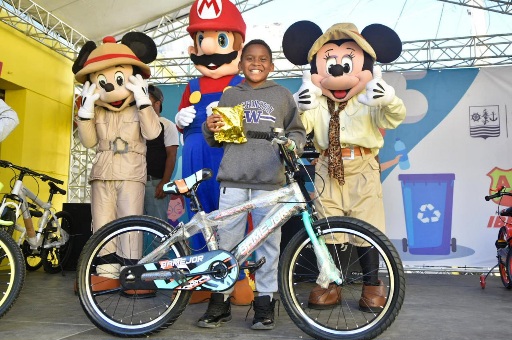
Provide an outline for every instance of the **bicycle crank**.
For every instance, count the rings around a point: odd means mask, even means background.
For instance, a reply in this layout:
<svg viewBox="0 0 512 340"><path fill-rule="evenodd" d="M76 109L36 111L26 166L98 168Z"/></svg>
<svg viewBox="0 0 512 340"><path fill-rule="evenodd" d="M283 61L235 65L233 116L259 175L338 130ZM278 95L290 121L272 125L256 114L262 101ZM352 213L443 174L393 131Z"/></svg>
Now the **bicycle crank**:
<svg viewBox="0 0 512 340"><path fill-rule="evenodd" d="M222 291L229 289L236 283L240 270L237 262L231 253L223 250L217 250L209 252L144 264L122 267L120 273L120 282L124 289L164 289Z"/></svg>

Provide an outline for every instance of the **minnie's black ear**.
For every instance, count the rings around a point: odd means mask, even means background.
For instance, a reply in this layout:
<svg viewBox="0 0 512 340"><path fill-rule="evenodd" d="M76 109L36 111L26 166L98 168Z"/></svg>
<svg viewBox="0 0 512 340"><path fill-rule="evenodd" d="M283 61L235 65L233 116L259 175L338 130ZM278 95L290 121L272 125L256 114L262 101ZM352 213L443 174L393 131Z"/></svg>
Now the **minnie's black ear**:
<svg viewBox="0 0 512 340"><path fill-rule="evenodd" d="M130 32L125 35L121 38L121 43L127 45L134 53L143 63L148 64L155 60L157 56L157 50L156 45L152 38L143 33L139 32Z"/></svg>
<svg viewBox="0 0 512 340"><path fill-rule="evenodd" d="M82 69L90 54L97 46L96 45L93 41L87 41L82 47L77 57L77 58L73 64L72 69L73 74L75 74L81 70Z"/></svg>
<svg viewBox="0 0 512 340"><path fill-rule="evenodd" d="M382 24L372 24L362 29L361 35L365 38L375 51L377 56L377 61L381 63L389 63L395 60L400 56L402 49L402 41L394 30Z"/></svg>
<svg viewBox="0 0 512 340"><path fill-rule="evenodd" d="M307 59L309 51L314 43L323 33L320 27L314 23L309 21L298 21L293 24L285 31L282 42L283 53L288 60L295 65L305 65L309 63Z"/></svg>

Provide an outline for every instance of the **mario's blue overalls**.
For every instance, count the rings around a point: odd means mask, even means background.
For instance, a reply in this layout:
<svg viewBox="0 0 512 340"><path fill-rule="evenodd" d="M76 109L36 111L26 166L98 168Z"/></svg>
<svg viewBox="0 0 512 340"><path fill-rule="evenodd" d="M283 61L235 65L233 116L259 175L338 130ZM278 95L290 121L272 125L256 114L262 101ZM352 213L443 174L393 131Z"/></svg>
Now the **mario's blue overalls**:
<svg viewBox="0 0 512 340"><path fill-rule="evenodd" d="M202 94L199 84L199 78L194 78L189 83L190 91L191 95L189 100L196 110L196 116L192 123L183 129L184 143L182 154L182 177L186 178L202 168L210 168L213 172L213 178L209 180L202 182L197 191L200 202L205 212L207 213L218 209L218 203L220 195L220 191L219 182L216 181L217 174L223 154L223 148L212 148L206 142L201 129L202 124L207 120L206 107L213 102L220 100L222 92L206 93ZM199 253L207 251L204 236L200 233L189 238L189 243L193 253ZM228 86L235 86L243 80L243 77L236 75L230 81ZM190 200L186 199L186 206L189 220L195 213L190 210Z"/></svg>

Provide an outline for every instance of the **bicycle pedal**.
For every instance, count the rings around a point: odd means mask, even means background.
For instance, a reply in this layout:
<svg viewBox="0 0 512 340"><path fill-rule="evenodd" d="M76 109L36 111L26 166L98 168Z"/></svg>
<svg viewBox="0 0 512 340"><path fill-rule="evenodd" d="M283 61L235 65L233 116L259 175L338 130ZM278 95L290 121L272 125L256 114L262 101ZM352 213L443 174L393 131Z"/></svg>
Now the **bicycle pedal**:
<svg viewBox="0 0 512 340"><path fill-rule="evenodd" d="M495 245L498 250L499 249L507 247L508 244L506 240L505 240L500 239L495 242Z"/></svg>
<svg viewBox="0 0 512 340"><path fill-rule="evenodd" d="M250 274L252 274L257 270L265 263L266 263L266 259L267 258L263 257L254 263L249 263L249 264L245 266L241 266L240 269L243 270L247 269L248 270Z"/></svg>

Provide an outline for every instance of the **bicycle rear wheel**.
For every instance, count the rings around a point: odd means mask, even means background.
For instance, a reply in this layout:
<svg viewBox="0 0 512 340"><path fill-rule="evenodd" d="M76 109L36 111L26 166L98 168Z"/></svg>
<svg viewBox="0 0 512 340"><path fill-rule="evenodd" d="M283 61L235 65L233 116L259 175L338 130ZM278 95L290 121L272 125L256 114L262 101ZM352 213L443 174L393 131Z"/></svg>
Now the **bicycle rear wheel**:
<svg viewBox="0 0 512 340"><path fill-rule="evenodd" d="M61 227L60 235L53 231L52 219L47 224L44 232L45 234L45 240L43 241L43 245L52 244L58 244L58 246L45 247L44 245L41 251L42 266L45 272L52 274L58 273L62 271L63 267L69 259L71 252L71 245L70 238L72 226L72 218L70 214L61 210L55 214L57 220ZM64 244L60 244L60 243L64 240Z"/></svg>
<svg viewBox="0 0 512 340"><path fill-rule="evenodd" d="M0 230L0 319L10 309L18 297L23 287L26 273L24 262L23 255L19 247L12 237L3 230Z"/></svg>
<svg viewBox="0 0 512 340"><path fill-rule="evenodd" d="M143 336L155 333L172 325L183 312L189 301L191 292L178 290L157 290L142 296L135 295L130 296L123 292L120 283L116 281L119 275L119 266L130 264L128 250L142 247L144 256L160 244L170 232L169 225L159 219L148 216L129 216L109 223L96 232L85 245L79 258L77 271L80 302L84 311L93 324L105 332L122 337L130 337ZM190 254L184 245L178 243L173 245L171 249L162 259L170 259ZM113 239L118 241L115 261L110 257L104 255L113 252L106 247L111 247ZM121 238L130 243L128 248L127 243L120 242Z"/></svg>
<svg viewBox="0 0 512 340"><path fill-rule="evenodd" d="M307 334L317 339L372 339L379 335L391 325L397 316L403 303L405 294L405 280L402 263L396 250L390 241L382 232L365 222L350 217L335 217L314 222L315 229L319 227L326 240L346 236L353 241L341 244L333 257L334 262L342 274L344 281L341 287L341 299L328 308L320 309L311 305L310 294L316 283L319 273L317 262L311 241L304 229L294 236L283 252L279 266L279 289L283 304L293 322ZM366 240L365 249L376 249L379 256L378 278L382 282L384 294L386 298L382 310L371 309L366 311L360 310L359 303L363 286L358 252L351 251L353 246L362 246L361 240Z"/></svg>

